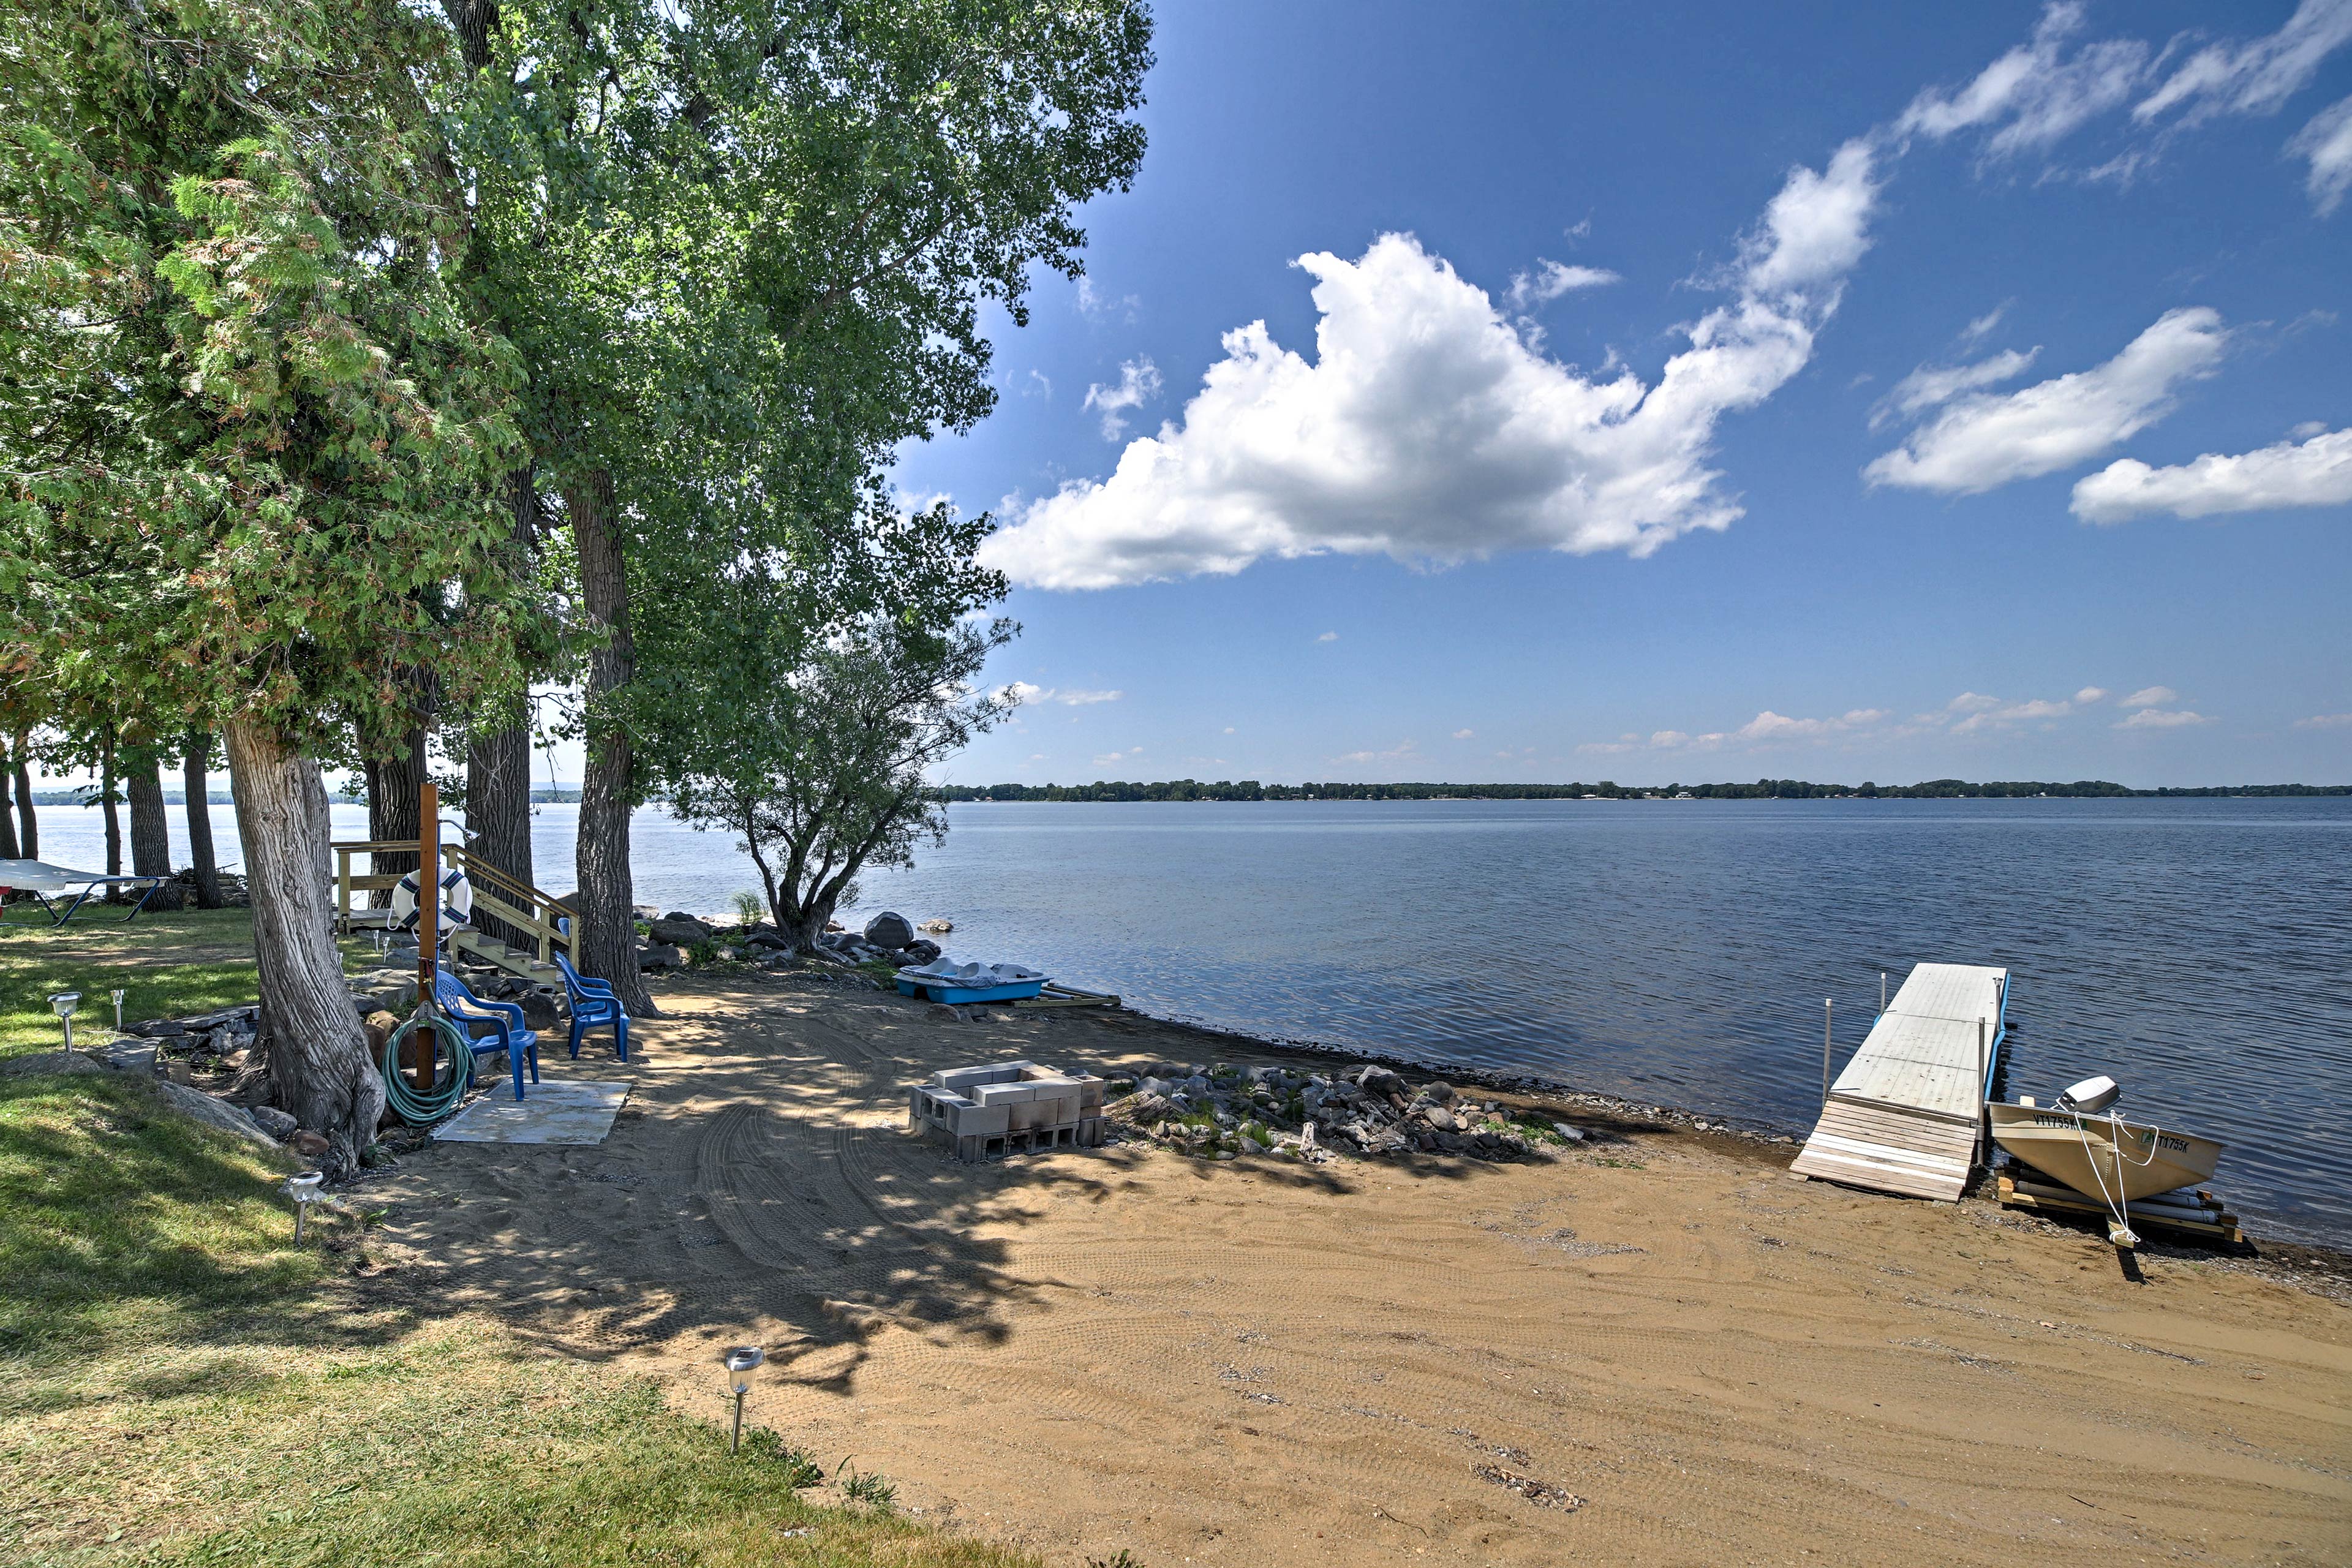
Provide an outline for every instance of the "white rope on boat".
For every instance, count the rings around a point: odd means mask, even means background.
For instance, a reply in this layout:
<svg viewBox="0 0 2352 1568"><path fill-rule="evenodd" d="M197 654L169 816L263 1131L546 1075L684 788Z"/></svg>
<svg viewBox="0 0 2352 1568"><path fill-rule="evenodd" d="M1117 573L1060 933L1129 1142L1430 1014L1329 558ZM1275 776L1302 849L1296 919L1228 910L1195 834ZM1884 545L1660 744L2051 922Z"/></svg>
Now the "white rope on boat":
<svg viewBox="0 0 2352 1568"><path fill-rule="evenodd" d="M2091 1172L2101 1189L2101 1199L2112 1215L2110 1240L2122 1247L2137 1246L2138 1238L2129 1226L2123 1166L2126 1161L2123 1134L2124 1126L2120 1113L2111 1109L2107 1113L2108 1133L2116 1165L2116 1192L2110 1194L2087 1131L2088 1114L2079 1111L2073 1112ZM2131 1163L2142 1168L2152 1163L2161 1129L2150 1126L2147 1159Z"/></svg>

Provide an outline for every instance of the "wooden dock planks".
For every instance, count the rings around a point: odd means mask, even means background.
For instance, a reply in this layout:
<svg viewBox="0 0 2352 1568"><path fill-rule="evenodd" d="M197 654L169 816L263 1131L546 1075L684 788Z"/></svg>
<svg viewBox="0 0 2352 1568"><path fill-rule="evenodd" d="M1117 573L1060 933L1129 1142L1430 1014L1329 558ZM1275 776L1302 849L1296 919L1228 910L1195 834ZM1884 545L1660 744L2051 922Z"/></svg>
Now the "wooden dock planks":
<svg viewBox="0 0 2352 1568"><path fill-rule="evenodd" d="M1821 1119L1791 1169L1797 1173L1908 1195L1958 1201L1979 1156L1984 1087L1998 1052L2008 972L1994 966L1917 964L1832 1086Z"/></svg>

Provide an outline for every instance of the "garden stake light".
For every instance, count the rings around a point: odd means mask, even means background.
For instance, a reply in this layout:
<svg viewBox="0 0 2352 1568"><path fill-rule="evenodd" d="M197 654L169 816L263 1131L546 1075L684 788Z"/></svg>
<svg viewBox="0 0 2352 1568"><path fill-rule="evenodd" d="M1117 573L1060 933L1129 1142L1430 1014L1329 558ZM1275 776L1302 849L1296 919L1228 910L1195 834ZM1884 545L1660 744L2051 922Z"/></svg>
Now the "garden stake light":
<svg viewBox="0 0 2352 1568"><path fill-rule="evenodd" d="M53 1010L63 1023L66 1050L69 1053L73 1050L73 1031L71 1020L79 1002L79 992L61 992L48 995L47 999Z"/></svg>
<svg viewBox="0 0 2352 1568"><path fill-rule="evenodd" d="M298 1245L303 1241L307 1208L313 1203L323 1200L323 1173L316 1170L299 1172L288 1179L285 1188L287 1194L296 1206L297 1223L295 1239Z"/></svg>
<svg viewBox="0 0 2352 1568"><path fill-rule="evenodd" d="M121 988L114 988L111 993L115 1014L115 1028L118 1035L123 1031L123 1023L122 1011L128 990Z"/></svg>
<svg viewBox="0 0 2352 1568"><path fill-rule="evenodd" d="M730 1349L726 1355L725 1363L730 1374L734 1402L733 1425L730 1444L730 1456L740 1451L744 1401L750 1386L746 1373L764 1363L764 1349L758 1346L738 1346Z"/></svg>

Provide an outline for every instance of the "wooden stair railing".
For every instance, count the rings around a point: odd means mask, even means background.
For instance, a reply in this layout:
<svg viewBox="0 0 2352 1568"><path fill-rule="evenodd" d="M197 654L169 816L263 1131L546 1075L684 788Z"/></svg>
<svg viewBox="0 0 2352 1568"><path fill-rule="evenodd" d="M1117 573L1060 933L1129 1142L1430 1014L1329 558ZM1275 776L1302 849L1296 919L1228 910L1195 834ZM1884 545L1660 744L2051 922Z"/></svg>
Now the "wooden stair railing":
<svg viewBox="0 0 2352 1568"><path fill-rule="evenodd" d="M473 910L525 934L535 946L537 965L551 966L553 952L559 945L570 952L573 941L553 923L571 911L553 896L510 875L457 845L444 843L441 858L448 867L464 871L471 884ZM338 841L331 846L337 858L336 882L338 930L346 932L352 928L352 894L397 886L400 876L353 872L352 857L362 854L420 852L419 841ZM499 954L478 947L486 958L509 952L506 943L498 943ZM507 963L520 973L522 966Z"/></svg>

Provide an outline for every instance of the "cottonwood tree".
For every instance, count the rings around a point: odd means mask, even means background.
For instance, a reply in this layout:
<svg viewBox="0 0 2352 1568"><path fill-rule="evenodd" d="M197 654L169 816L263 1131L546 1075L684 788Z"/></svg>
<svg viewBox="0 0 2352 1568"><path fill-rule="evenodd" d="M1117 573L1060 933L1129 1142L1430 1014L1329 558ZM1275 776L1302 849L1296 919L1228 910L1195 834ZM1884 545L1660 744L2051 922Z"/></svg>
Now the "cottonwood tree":
<svg viewBox="0 0 2352 1568"><path fill-rule="evenodd" d="M527 424L541 484L572 536L582 607L595 634L584 646L586 752L577 852L579 960L638 1007L648 1007L635 956L627 822L647 786L640 759L676 707L632 688L671 680L644 652L664 630L636 606L665 595L657 580L736 556L780 557L815 572L828 556L865 561L854 536L864 480L901 440L971 425L993 405L980 309L993 300L1021 323L1033 268L1076 276L1084 237L1069 216L1087 197L1130 183L1144 148L1135 112L1149 57L1150 20L1139 0L659 0L584 6L543 0L445 0L477 68L457 156L477 191L469 256L530 373Z"/></svg>
<svg viewBox="0 0 2352 1568"><path fill-rule="evenodd" d="M514 626L533 603L508 587L494 551L507 526L495 489L521 449L510 414L518 367L455 284L457 190L426 98L448 74L447 37L394 0L215 0L177 6L16 1L1 12L11 89L0 115L0 637L62 700L219 732L226 743L253 909L268 1066L279 1104L331 1139L329 1164L347 1164L373 1135L383 1095L344 986L330 925L328 808L318 760L354 731L390 731L408 711L404 674L427 667L460 700L511 681ZM423 597L461 583L461 603L428 615Z"/></svg>

